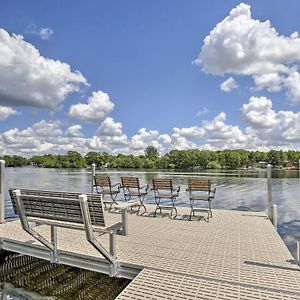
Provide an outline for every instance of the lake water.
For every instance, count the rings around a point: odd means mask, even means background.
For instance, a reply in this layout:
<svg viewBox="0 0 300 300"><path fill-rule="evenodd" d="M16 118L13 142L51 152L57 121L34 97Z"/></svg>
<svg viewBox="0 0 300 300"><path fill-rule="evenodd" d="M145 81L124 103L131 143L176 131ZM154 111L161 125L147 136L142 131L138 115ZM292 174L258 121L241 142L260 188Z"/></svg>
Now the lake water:
<svg viewBox="0 0 300 300"><path fill-rule="evenodd" d="M131 170L102 170L96 173L106 174L110 176L113 183L120 182L120 176L134 176L139 177L141 184L148 184L151 188L151 182L154 177L172 178L175 185L180 185L182 189L176 205L185 206L189 205L188 195L185 191L188 177L209 177L216 186L217 190L212 206L217 209L266 211L267 195L267 190L266 169L259 170L217 171L210 172L194 171L177 171L173 172L167 171L140 171L136 172ZM296 257L296 241L300 239L300 182L298 170L292 170L288 171L280 170L273 170L272 175L272 189L273 201L278 207L278 231L294 257ZM24 167L25 168L6 168L6 187L23 188L30 188L71 191L86 192L90 192L91 186L91 171L87 169L76 170L72 169L49 169ZM6 217L15 217L8 194L6 196ZM154 203L154 199L151 191L146 199L146 203Z"/></svg>

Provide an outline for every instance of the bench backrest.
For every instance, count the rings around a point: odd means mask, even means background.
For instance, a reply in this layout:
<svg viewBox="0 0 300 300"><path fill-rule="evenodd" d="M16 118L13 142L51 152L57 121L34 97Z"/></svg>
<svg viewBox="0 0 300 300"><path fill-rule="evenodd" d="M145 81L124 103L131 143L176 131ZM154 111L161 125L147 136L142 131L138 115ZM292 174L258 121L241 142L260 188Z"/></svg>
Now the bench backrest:
<svg viewBox="0 0 300 300"><path fill-rule="evenodd" d="M209 179L197 179L189 178L188 181L188 188L190 191L201 192L210 192L211 190L211 183Z"/></svg>
<svg viewBox="0 0 300 300"><path fill-rule="evenodd" d="M24 205L25 215L29 217L35 217L54 220L70 222L82 223L81 208L80 209L79 196L83 193L68 192L58 191L38 190L20 189L21 193L21 200ZM105 221L104 207L102 201L102 195L96 194L87 194L88 204L92 225L104 227L106 226ZM9 193L11 197L13 207L16 214L19 214L16 203L16 198L13 191L17 189L10 188Z"/></svg>
<svg viewBox="0 0 300 300"><path fill-rule="evenodd" d="M103 176L97 175L95 176L94 177L94 184L95 186L106 187L111 187L111 181L109 176Z"/></svg>
<svg viewBox="0 0 300 300"><path fill-rule="evenodd" d="M127 189L134 188L140 189L139 179L136 177L121 177L122 187Z"/></svg>
<svg viewBox="0 0 300 300"><path fill-rule="evenodd" d="M172 191L173 190L173 186L172 179L153 179L152 181L153 185L153 189L158 191L159 190L168 190Z"/></svg>

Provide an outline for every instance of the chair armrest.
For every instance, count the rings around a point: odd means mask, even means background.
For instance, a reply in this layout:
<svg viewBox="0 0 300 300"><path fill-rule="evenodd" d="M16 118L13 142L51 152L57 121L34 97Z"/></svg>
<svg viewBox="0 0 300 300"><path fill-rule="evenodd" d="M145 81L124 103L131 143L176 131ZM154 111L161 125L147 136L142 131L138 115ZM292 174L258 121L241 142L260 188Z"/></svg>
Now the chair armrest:
<svg viewBox="0 0 300 300"><path fill-rule="evenodd" d="M178 193L179 193L181 187L179 186L176 187L178 188L174 188L173 191L174 191Z"/></svg>
<svg viewBox="0 0 300 300"><path fill-rule="evenodd" d="M118 190L120 190L121 186L121 184L119 183L117 183L111 186L112 187L118 187Z"/></svg>
<svg viewBox="0 0 300 300"><path fill-rule="evenodd" d="M144 189L145 189L146 194L147 193L149 188L148 184L145 185L139 188L141 189L139 190Z"/></svg>

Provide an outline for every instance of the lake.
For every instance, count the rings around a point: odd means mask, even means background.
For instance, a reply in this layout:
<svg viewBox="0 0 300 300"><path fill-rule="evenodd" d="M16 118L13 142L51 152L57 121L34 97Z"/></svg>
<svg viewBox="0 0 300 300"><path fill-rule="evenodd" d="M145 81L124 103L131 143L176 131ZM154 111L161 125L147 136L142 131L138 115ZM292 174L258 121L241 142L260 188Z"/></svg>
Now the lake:
<svg viewBox="0 0 300 300"><path fill-rule="evenodd" d="M267 190L266 169L252 170L200 171L193 170L159 171L116 170L97 170L97 174L106 174L110 176L113 183L120 182L120 176L132 176L139 177L141 184L148 184L151 188L151 182L153 177L172 178L174 185L181 185L181 193L176 203L180 206L189 206L189 202L188 195L185 191L188 177L195 177L204 176L210 178L217 188L215 198L212 204L213 208L217 209L266 211L267 195ZM300 203L299 199L300 191L300 182L298 170L272 170L272 189L273 201L278 207L278 231L294 257L296 257L296 241L300 239ZM6 168L6 187L46 189L85 192L90 192L91 186L91 171L88 169L49 169L25 167L23 168ZM14 217L14 215L8 193L6 194L6 217ZM150 191L145 203L154 204L154 198L151 191Z"/></svg>

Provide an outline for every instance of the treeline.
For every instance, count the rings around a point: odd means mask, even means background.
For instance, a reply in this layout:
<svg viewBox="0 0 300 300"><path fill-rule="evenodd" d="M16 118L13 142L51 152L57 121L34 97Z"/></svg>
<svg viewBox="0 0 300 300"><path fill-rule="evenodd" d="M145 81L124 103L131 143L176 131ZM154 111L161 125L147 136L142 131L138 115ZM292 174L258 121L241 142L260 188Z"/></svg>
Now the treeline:
<svg viewBox="0 0 300 300"><path fill-rule="evenodd" d="M145 150L143 155L138 156L121 154L113 155L103 152L90 152L83 156L79 153L75 151L68 151L66 155L52 154L34 156L28 159L20 156L4 156L0 158L5 160L8 167L17 167L30 165L47 168L83 168L95 163L97 167L112 168L143 168L148 169L152 168L161 169L184 169L188 168L211 169L230 169L264 167L268 162L276 167L287 167L292 168L298 166L298 162L300 158L300 152L291 150L289 151L282 151L270 150L270 152L238 150L230 150L214 151L194 149L192 150L173 150L160 157L156 147L148 146Z"/></svg>

